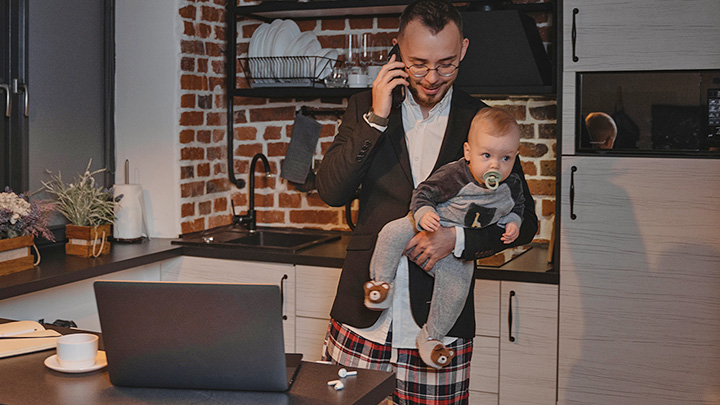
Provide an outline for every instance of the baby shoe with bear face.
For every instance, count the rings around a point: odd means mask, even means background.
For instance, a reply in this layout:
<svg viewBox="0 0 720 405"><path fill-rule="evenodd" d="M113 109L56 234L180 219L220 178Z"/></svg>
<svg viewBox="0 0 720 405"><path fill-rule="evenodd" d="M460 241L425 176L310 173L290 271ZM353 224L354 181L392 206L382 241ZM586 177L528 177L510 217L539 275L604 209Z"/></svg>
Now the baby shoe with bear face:
<svg viewBox="0 0 720 405"><path fill-rule="evenodd" d="M389 308L390 304L392 301L392 291L391 286L387 283L370 280L364 284L364 291L365 295L364 304L368 309L380 311Z"/></svg>

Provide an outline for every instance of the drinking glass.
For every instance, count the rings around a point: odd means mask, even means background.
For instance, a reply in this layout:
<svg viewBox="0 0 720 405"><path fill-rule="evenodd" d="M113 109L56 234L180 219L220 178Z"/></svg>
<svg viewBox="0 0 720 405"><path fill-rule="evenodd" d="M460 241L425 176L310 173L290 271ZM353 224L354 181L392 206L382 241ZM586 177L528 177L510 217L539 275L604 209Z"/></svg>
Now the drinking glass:
<svg viewBox="0 0 720 405"><path fill-rule="evenodd" d="M358 52L358 56L359 64L362 68L364 72L370 64L372 60L372 56L373 38L370 33L365 33L361 34L357 34Z"/></svg>

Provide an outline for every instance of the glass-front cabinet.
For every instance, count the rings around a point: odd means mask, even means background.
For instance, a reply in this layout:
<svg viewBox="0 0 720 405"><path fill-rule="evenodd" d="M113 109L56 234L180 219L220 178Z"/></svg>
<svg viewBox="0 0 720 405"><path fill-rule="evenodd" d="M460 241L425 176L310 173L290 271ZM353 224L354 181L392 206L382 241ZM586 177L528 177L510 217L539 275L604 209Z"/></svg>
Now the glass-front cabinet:
<svg viewBox="0 0 720 405"><path fill-rule="evenodd" d="M641 71L619 72L577 72L577 102L575 120L575 144L577 153L685 155L720 155L720 70L704 71Z"/></svg>

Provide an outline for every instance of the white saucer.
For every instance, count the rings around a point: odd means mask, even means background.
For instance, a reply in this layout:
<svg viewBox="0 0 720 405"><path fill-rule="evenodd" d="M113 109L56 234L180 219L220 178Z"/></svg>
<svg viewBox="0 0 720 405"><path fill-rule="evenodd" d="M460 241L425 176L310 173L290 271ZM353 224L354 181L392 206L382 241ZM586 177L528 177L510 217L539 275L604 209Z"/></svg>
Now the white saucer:
<svg viewBox="0 0 720 405"><path fill-rule="evenodd" d="M47 358L44 362L45 366L53 370L66 373L82 373L89 372L101 369L107 365L106 353L99 350L95 360L95 364L91 366L82 368L65 368L59 365L57 358L57 355L53 355Z"/></svg>

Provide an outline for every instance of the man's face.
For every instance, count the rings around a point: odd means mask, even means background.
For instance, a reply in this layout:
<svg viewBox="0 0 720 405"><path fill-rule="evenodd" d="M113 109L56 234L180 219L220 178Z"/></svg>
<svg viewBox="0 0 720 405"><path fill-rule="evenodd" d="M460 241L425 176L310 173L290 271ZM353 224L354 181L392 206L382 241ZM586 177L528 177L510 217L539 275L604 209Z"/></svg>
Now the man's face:
<svg viewBox="0 0 720 405"><path fill-rule="evenodd" d="M431 69L433 69L442 64L452 64L457 66L464 57L469 42L468 39L463 39L457 26L451 22L435 35L418 20L413 20L407 26L398 42L403 63L407 66L416 65L424 65ZM409 89L420 106L430 109L443 98L457 78L457 71L449 77L440 76L435 70L429 70L426 76L420 78L410 75L408 79L410 84Z"/></svg>

